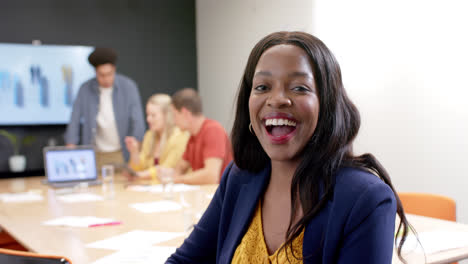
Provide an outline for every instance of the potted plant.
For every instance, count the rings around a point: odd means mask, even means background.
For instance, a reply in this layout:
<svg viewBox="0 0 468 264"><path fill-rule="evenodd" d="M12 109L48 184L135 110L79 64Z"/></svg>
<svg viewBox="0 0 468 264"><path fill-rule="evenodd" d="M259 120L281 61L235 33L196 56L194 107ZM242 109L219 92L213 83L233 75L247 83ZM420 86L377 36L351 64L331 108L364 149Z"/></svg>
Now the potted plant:
<svg viewBox="0 0 468 264"><path fill-rule="evenodd" d="M0 130L0 134L9 140L13 147L13 155L9 157L9 166L11 171L14 172L21 172L25 170L26 166L26 158L24 155L20 155L19 151L22 145L30 145L35 141L35 137L33 136L29 136L23 137L21 138L16 135L5 130Z"/></svg>

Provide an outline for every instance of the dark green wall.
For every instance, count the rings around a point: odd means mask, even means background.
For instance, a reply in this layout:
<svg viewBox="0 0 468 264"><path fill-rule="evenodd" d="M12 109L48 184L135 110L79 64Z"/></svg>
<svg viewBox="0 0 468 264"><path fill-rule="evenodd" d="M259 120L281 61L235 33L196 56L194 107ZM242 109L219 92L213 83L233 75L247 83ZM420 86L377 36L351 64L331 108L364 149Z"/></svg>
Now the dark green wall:
<svg viewBox="0 0 468 264"><path fill-rule="evenodd" d="M195 2L191 0L158 1L154 0L88 0L84 1L50 0L16 0L0 2L0 42L17 43L30 43L35 39L41 40L43 44L60 44L114 47L119 54L118 71L134 79L139 86L143 104L151 94L158 92L172 93L183 87L197 87L195 14ZM18 134L32 134L38 138L33 146L23 148L22 152L27 154L28 162L27 170L39 170L43 168L41 148L47 144L49 138L54 138L59 144L63 144L62 135L66 126L2 127ZM13 150L4 138L0 138L0 173L8 171L7 161Z"/></svg>

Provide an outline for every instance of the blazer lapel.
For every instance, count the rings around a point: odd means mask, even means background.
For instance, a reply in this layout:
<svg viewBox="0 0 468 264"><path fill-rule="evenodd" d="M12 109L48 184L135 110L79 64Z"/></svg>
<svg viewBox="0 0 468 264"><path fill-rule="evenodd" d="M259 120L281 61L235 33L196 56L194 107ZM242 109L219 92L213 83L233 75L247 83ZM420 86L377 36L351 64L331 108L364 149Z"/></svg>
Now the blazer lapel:
<svg viewBox="0 0 468 264"><path fill-rule="evenodd" d="M271 168L269 164L264 170L257 174L251 174L252 180L241 187L232 216L232 220L230 224L229 230L225 238L225 242L220 255L218 263L231 263L231 260L236 249L247 229L250 224L253 215L257 205L269 181Z"/></svg>

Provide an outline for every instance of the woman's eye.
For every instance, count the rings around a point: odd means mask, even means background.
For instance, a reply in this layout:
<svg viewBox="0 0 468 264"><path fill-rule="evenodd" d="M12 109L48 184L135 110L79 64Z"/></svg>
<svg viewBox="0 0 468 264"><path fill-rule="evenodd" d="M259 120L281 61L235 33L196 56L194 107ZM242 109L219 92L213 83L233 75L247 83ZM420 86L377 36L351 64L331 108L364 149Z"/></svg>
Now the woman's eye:
<svg viewBox="0 0 468 264"><path fill-rule="evenodd" d="M259 86L255 86L254 89L255 90L261 92L267 90L267 87L264 85L257 85Z"/></svg>
<svg viewBox="0 0 468 264"><path fill-rule="evenodd" d="M306 92L310 90L306 87L302 86L295 86L292 90L299 92Z"/></svg>

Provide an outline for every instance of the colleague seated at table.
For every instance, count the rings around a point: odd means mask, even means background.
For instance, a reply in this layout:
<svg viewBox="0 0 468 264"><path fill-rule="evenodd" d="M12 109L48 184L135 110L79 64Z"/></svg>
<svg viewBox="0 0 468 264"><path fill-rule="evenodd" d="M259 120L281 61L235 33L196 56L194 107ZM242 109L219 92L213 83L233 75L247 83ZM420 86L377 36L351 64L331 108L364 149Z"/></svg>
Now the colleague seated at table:
<svg viewBox="0 0 468 264"><path fill-rule="evenodd" d="M177 165L175 169L174 178L174 183L195 184L215 184L219 183L221 175L224 169L232 159L232 152L229 139L224 129L220 123L214 120L206 118L202 112L202 102L198 93L193 88L185 88L175 93L172 97L172 107L176 125L181 129L190 133L190 137L183 158Z"/></svg>
<svg viewBox="0 0 468 264"><path fill-rule="evenodd" d="M371 154L353 155L352 144L358 132L360 121L359 112L345 92L338 63L326 45L315 37L304 32L276 32L267 36L255 45L248 59L238 93L236 114L231 137L235 162L226 169L210 205L190 235L166 263L257 263L390 264L392 260L396 212L401 217L405 231L408 224L397 194L386 171Z"/></svg>
<svg viewBox="0 0 468 264"><path fill-rule="evenodd" d="M125 138L126 147L130 155L129 165L133 170L137 171L138 178L143 179L152 179L154 183L159 183L157 175L159 167L174 168L181 159L186 147L189 137L189 133L182 131L175 125L171 105L171 97L166 94L155 94L148 99L146 107L146 118L149 129L145 134L141 146L136 138L129 136Z"/></svg>

